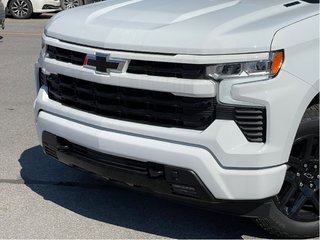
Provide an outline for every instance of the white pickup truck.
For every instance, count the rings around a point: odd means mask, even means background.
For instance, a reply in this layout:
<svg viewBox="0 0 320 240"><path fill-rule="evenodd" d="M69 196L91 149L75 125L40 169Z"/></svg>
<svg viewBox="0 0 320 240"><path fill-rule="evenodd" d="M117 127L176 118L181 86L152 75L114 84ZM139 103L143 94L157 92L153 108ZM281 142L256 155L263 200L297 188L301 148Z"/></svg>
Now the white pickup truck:
<svg viewBox="0 0 320 240"><path fill-rule="evenodd" d="M317 236L319 232L319 0L139 0L109 0L62 12L52 18L44 30L42 48L35 70L37 93L34 107L38 136L45 152L49 155L70 166L80 169L118 184L150 192L224 212L253 218L263 228L274 235L288 238Z"/></svg>

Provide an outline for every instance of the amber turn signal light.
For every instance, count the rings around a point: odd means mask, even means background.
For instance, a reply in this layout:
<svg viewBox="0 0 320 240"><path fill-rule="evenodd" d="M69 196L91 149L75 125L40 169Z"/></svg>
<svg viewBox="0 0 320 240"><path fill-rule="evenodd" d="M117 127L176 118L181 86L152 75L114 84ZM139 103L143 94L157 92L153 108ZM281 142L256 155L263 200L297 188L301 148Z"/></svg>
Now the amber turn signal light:
<svg viewBox="0 0 320 240"><path fill-rule="evenodd" d="M273 54L272 57L271 74L273 76L277 75L279 71L280 70L284 60L284 53L281 49L281 51L276 51L271 54Z"/></svg>

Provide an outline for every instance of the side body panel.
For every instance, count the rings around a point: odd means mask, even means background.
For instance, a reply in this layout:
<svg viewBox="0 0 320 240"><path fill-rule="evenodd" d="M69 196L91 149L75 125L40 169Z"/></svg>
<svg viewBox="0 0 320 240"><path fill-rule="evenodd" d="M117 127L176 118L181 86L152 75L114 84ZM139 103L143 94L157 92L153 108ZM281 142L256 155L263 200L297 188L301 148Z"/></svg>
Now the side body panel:
<svg viewBox="0 0 320 240"><path fill-rule="evenodd" d="M303 82L309 85L309 91L304 92L297 105L295 104L288 103L287 108L295 111L295 113L292 117L291 121L287 121L291 129L288 133L288 139L291 141L287 141L286 148L291 148L295 136L304 113L311 101L319 92L319 15L315 15L315 16L308 18L288 26L279 30L275 35L272 43L271 50L276 50L285 48L285 59L282 67L282 71L286 71L294 78L299 79ZM293 93L289 96L283 96L283 98L295 99L297 95ZM280 131L281 126L278 127Z"/></svg>
<svg viewBox="0 0 320 240"><path fill-rule="evenodd" d="M319 90L319 15L316 15L293 24L279 30L275 35L272 43L271 50L276 50L281 49L285 47L285 60L282 68L297 77L309 84L313 86L315 89Z"/></svg>

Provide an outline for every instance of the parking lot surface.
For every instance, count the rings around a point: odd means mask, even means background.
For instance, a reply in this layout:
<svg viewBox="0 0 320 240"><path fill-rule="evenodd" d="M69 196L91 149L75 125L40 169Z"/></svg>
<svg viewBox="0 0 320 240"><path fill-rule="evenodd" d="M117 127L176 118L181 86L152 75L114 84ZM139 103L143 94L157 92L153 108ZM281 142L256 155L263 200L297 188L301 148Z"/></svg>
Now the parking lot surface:
<svg viewBox="0 0 320 240"><path fill-rule="evenodd" d="M0 238L113 238L229 238L237 238L266 238L270 237L256 227L254 223L248 219L218 214L170 202L147 195L108 185L92 177L63 165L44 155L39 144L36 136L32 106L36 94L34 84L33 69L41 44L41 35L43 27L52 15L47 14L30 20L21 20L7 19L6 29L0 33L4 38L0 42L0 181Z"/></svg>

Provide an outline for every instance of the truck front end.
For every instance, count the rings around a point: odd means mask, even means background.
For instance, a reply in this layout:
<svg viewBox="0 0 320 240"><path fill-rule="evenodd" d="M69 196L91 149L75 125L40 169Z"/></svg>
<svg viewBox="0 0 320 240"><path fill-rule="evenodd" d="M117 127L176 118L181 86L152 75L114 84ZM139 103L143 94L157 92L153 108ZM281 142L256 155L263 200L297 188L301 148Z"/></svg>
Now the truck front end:
<svg viewBox="0 0 320 240"><path fill-rule="evenodd" d="M170 15L163 8L170 7L162 2L157 11L147 11L156 1L134 1L100 3L70 11L69 15L62 13L49 23L44 33L41 53L35 69L36 83L38 92L34 107L38 135L45 152L49 155L68 165L130 187L147 190L165 196L207 205L223 202L229 204L225 211L233 211L245 216L256 216L261 213L260 204L280 193L288 168L287 164L298 127L305 110L318 92L312 83L303 80L290 71L291 61L286 59L294 47L283 45L281 36L277 38L276 32L280 27L273 22L266 23L266 19L285 16L292 22L292 12L278 6L264 6L278 10L277 15L258 15L258 8L239 12L242 5L235 1L214 4L209 1L201 1L196 10L193 1L186 1L184 7ZM84 13L86 18L77 26L61 28L65 18L79 19ZM253 203L249 208L230 210L232 203ZM312 5L305 3L299 11L310 12ZM257 31L260 21L265 23L265 29ZM216 23L201 25L214 17ZM304 52L316 42L309 43ZM223 27L219 21L226 22ZM227 23L223 16L229 18Z"/></svg>

